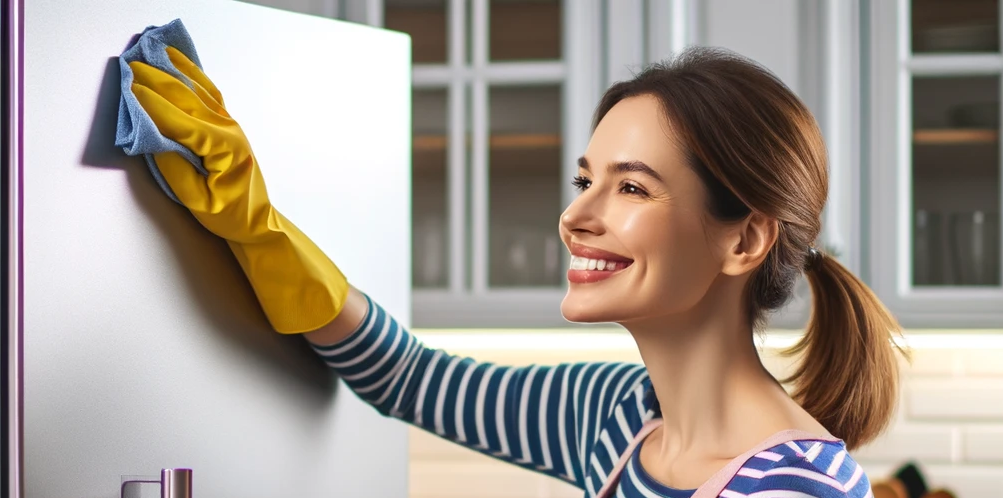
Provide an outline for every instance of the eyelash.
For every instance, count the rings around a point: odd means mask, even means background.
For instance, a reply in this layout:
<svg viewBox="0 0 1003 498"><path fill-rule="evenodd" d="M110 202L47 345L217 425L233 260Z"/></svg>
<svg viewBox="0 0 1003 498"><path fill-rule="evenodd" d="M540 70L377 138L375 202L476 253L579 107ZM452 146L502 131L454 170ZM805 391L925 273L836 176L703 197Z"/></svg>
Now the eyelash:
<svg viewBox="0 0 1003 498"><path fill-rule="evenodd" d="M628 195L647 196L647 192L635 184L628 182L623 182L620 187L620 191ZM572 183L579 192L586 190L591 184L591 180L581 175L576 175L573 180ZM633 189L633 191L625 191L628 189Z"/></svg>

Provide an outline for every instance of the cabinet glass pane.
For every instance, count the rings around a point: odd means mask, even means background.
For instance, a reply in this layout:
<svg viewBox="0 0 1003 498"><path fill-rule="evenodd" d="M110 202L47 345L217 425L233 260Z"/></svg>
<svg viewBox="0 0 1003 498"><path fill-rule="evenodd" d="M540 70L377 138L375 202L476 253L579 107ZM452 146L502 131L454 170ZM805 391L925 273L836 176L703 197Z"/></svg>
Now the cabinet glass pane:
<svg viewBox="0 0 1003 498"><path fill-rule="evenodd" d="M437 288L446 287L448 282L448 228L447 153L448 91L436 90L414 90L412 98L413 105L412 206L412 280L414 288Z"/></svg>
<svg viewBox="0 0 1003 498"><path fill-rule="evenodd" d="M969 52L992 52L999 51L999 0L915 0L911 3L912 47L915 53Z"/></svg>
<svg viewBox="0 0 1003 498"><path fill-rule="evenodd" d="M562 21L561 2L557 0L490 0L489 25L489 58L494 61L537 60L557 60L562 58Z"/></svg>
<svg viewBox="0 0 1003 498"><path fill-rule="evenodd" d="M558 224L561 211L562 180L561 175L562 148L561 143L561 88L557 86L497 87L490 90L489 213L489 287L561 287L564 273L561 264L562 245L558 235Z"/></svg>
<svg viewBox="0 0 1003 498"><path fill-rule="evenodd" d="M446 0L385 0L384 24L387 29L408 33L412 40L412 61L417 64L428 63L445 63L447 59L447 46L448 20L446 4Z"/></svg>
<svg viewBox="0 0 1003 498"><path fill-rule="evenodd" d="M999 141L1000 119L1000 78L996 76L973 76L969 77L914 77L913 82L913 172L912 177L913 217L913 284L919 286L1000 286L1000 148Z"/></svg>

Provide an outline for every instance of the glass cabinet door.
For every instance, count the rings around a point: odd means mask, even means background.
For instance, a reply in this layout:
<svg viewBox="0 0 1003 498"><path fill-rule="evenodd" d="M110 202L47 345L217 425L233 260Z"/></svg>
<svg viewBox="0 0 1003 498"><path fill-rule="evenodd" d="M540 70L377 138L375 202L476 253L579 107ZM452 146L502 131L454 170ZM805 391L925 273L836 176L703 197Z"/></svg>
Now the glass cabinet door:
<svg viewBox="0 0 1003 498"><path fill-rule="evenodd" d="M411 36L412 48L412 63L416 65L421 64L446 64L448 59L448 21L447 0L384 0L384 26L389 29L406 33Z"/></svg>
<svg viewBox="0 0 1003 498"><path fill-rule="evenodd" d="M416 86L412 93L412 286L417 289L443 289L449 286L452 270L450 243L455 235L450 233L449 194L449 119L451 88L447 81L437 85ZM412 43L412 62L416 67L424 65L445 65L449 59L449 10L446 0L384 0L384 25L389 29L409 33Z"/></svg>
<svg viewBox="0 0 1003 498"><path fill-rule="evenodd" d="M490 110L488 167L489 255L488 286L494 288L519 287L561 287L564 280L562 261L563 246L558 235L558 223L562 208L560 196L562 184L561 109L561 86L546 86L492 87L489 93Z"/></svg>
<svg viewBox="0 0 1003 498"><path fill-rule="evenodd" d="M917 289L952 287L998 288L1001 284L1000 210L1001 204L1000 157L1000 103L999 0L966 0L946 2L935 0L912 1L910 17L912 53L909 78L912 100L908 104L911 115L911 220L912 246L911 285Z"/></svg>
<svg viewBox="0 0 1003 498"><path fill-rule="evenodd" d="M912 54L958 54L999 52L999 19L997 0L912 0L910 18L911 31L910 36Z"/></svg>
<svg viewBox="0 0 1003 498"><path fill-rule="evenodd" d="M997 328L1003 326L1003 278L1000 211L1003 206L1003 179L1001 173L1000 111L1003 106L1003 54L1000 49L1000 0L866 1L862 19L867 27L863 41L868 48L864 68L868 83L861 100L866 121L861 131L868 181L861 181L867 200L860 223L866 227L868 255L866 279L904 327L911 329Z"/></svg>
<svg viewBox="0 0 1003 498"><path fill-rule="evenodd" d="M999 140L1000 76L916 76L912 78L913 94L913 179L912 183L913 215L913 266L912 285L917 286L1000 286L999 212L1000 204L1000 149Z"/></svg>
<svg viewBox="0 0 1003 498"><path fill-rule="evenodd" d="M412 226L412 285L416 288L447 288L449 279L448 187L447 178L447 112L448 92L444 89L417 89L412 92Z"/></svg>
<svg viewBox="0 0 1003 498"><path fill-rule="evenodd" d="M488 60L499 62L507 61L558 60L562 58L562 31L561 6L559 0L490 0L488 20Z"/></svg>

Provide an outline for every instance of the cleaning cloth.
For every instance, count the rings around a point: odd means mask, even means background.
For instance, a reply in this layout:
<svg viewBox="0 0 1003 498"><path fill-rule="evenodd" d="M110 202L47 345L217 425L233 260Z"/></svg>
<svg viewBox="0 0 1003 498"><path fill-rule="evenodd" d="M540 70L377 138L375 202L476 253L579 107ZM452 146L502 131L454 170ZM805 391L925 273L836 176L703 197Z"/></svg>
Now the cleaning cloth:
<svg viewBox="0 0 1003 498"><path fill-rule="evenodd" d="M192 82L173 65L166 51L168 46L174 47L202 69L194 44L181 20L176 19L165 25L147 27L132 45L125 50L119 58L121 73L121 93L115 143L131 156L143 156L156 182L171 199L182 204L162 175L154 159L155 153L177 152L205 177L209 175L202 163L202 159L186 147L162 135L149 115L140 104L131 89L134 77L130 62L139 61L157 68L177 78L191 88Z"/></svg>

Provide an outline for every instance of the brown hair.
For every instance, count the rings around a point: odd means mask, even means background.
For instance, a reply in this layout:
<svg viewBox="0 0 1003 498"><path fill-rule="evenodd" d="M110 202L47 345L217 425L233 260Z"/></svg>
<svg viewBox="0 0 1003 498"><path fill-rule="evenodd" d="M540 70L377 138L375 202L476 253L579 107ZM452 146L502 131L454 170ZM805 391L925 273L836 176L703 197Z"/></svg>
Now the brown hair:
<svg viewBox="0 0 1003 498"><path fill-rule="evenodd" d="M757 330L763 327L766 314L787 304L799 275L806 273L813 295L813 308L804 338L787 353L805 355L787 382L794 383L793 399L852 450L878 436L890 422L898 396L898 365L891 338L900 329L894 318L865 284L833 258L819 254L812 249L821 228L821 215L828 196L827 152L815 118L795 94L772 73L753 61L722 49L694 47L665 63L652 65L632 79L614 84L601 99L594 116L593 129L616 103L632 96L649 95L658 98L688 162L707 188L710 214L720 221L740 221L755 211L778 221L778 238L762 265L753 274L746 293L750 321Z"/></svg>

